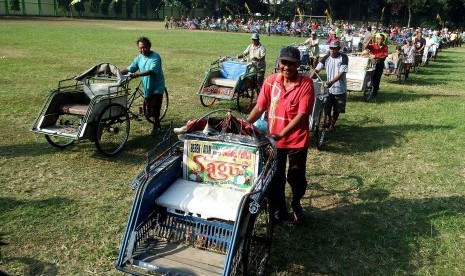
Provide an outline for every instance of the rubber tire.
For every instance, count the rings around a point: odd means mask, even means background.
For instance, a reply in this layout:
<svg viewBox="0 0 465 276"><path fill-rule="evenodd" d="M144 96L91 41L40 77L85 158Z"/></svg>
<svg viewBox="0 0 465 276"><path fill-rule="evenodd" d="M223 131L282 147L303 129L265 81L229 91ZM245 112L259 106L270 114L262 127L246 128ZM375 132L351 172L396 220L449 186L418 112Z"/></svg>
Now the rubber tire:
<svg viewBox="0 0 465 276"><path fill-rule="evenodd" d="M165 117L168 110L169 104L169 98L167 88L166 90L166 86L164 92L163 97L162 104L160 112L160 122ZM147 115L147 108L146 103L147 102L143 101L143 109L146 120L152 124L154 124L154 120L152 118Z"/></svg>
<svg viewBox="0 0 465 276"><path fill-rule="evenodd" d="M368 102L367 101L369 100L369 96L372 94L373 88L372 86L368 86L370 87L366 87L363 93L363 97L364 101Z"/></svg>
<svg viewBox="0 0 465 276"><path fill-rule="evenodd" d="M208 107L214 104L216 100L216 98L210 97L200 96L200 100L201 104L205 107Z"/></svg>
<svg viewBox="0 0 465 276"><path fill-rule="evenodd" d="M56 148L63 149L71 145L75 142L74 140L61 137L60 137L45 135L45 138L49 144ZM55 137L57 139L65 139L65 141L64 142L54 141Z"/></svg>
<svg viewBox="0 0 465 276"><path fill-rule="evenodd" d="M110 157L119 154L122 149L128 140L130 128L130 122L129 115L126 109L122 105L118 104L111 104L106 106L98 116L97 125L95 133L95 144L97 149L102 155ZM126 129L124 133L125 134L123 138L119 143L115 149L110 151L104 148L102 144L102 137L103 131L108 130L113 123L111 125L107 125L107 121L110 120L104 117L107 112L111 112L112 108L118 109L120 110L116 110L122 114L118 116L125 121L122 121L126 123Z"/></svg>
<svg viewBox="0 0 465 276"><path fill-rule="evenodd" d="M244 237L243 251L244 271L243 275L266 275L266 267L270 256L271 246L274 229L274 225L272 219L272 215L270 211L270 206L266 196L260 204L260 208L256 214L251 216L248 224L246 233Z"/></svg>
<svg viewBox="0 0 465 276"><path fill-rule="evenodd" d="M315 143L318 150L322 150L324 146L327 133L327 124L326 119L327 119L325 107L324 105L320 108L318 116L318 121L315 127Z"/></svg>
<svg viewBox="0 0 465 276"><path fill-rule="evenodd" d="M250 112L254 106L254 99L256 94L258 94L258 90L256 86L251 88L246 88L244 91L240 92L237 96L237 105L239 112L246 114ZM244 102L245 104L246 102L245 106L243 103L243 99L247 99Z"/></svg>

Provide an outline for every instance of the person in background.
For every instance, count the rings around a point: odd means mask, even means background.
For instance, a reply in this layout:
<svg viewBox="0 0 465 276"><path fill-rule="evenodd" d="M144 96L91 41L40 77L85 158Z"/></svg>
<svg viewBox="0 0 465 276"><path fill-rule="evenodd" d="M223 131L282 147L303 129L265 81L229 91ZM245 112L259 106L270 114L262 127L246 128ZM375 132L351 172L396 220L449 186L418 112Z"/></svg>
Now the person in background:
<svg viewBox="0 0 465 276"><path fill-rule="evenodd" d="M384 65L384 61L388 55L388 46L384 43L385 39L385 35L380 33L375 35L376 39L376 43L370 43L364 46L365 50L361 54L365 56L371 54L375 60L375 69L373 75L373 82L372 80L373 89L367 99L369 101L376 98L379 90L380 85L381 77L383 73Z"/></svg>
<svg viewBox="0 0 465 276"><path fill-rule="evenodd" d="M154 122L151 135L156 135L161 131L160 118L160 112L162 104L165 87L165 81L162 66L162 61L160 55L156 52L151 50L151 41L146 37L139 37L136 43L140 53L127 68L120 71L124 74L130 73L130 78L136 78L141 77L141 81L144 89L144 98L147 108L147 115L152 118Z"/></svg>
<svg viewBox="0 0 465 276"><path fill-rule="evenodd" d="M341 113L345 113L347 85L346 74L348 71L348 64L349 60L347 55L343 53L340 53L340 46L339 41L333 41L329 46L330 52L323 57L311 74L312 78L323 69L325 69L327 77L326 85L329 90L326 106L327 121L329 124L329 129L333 130L340 114Z"/></svg>
<svg viewBox="0 0 465 276"><path fill-rule="evenodd" d="M397 46L394 52L388 55L384 62L384 69L385 69L387 74L392 74L396 75L398 70L398 65L401 52L401 46Z"/></svg>
<svg viewBox="0 0 465 276"><path fill-rule="evenodd" d="M309 38L304 42L304 46L305 44L311 52L311 54L309 58L309 65L313 68L315 68L317 66L319 59L319 40L316 32L312 32L310 38Z"/></svg>
<svg viewBox="0 0 465 276"><path fill-rule="evenodd" d="M257 67L258 71L257 74L257 78L258 86L261 87L263 83L265 71L266 71L266 63L265 59L266 55L266 49L260 42L259 34L257 33L253 33L251 37L252 43L247 46L242 55L238 55L237 58L242 58L247 57L253 61L257 61Z"/></svg>
<svg viewBox="0 0 465 276"><path fill-rule="evenodd" d="M289 46L282 49L278 58L279 66L279 72L267 77L261 89L256 105L247 118L249 122L253 123L259 119L263 113L267 112L266 118L268 122L270 137L276 141L277 153L277 169L271 182L269 191L270 199L270 206L275 224L288 219L289 215L287 209L285 194L286 178L292 190L292 200L291 205L294 215L294 223L298 225L302 224L304 220L304 212L300 202L306 191L307 186L306 173L306 164L309 141L309 118L313 110L314 98L313 81L306 75L297 72L300 65L300 53L297 48ZM286 164L288 164L287 177L286 174Z"/></svg>
<svg viewBox="0 0 465 276"><path fill-rule="evenodd" d="M340 39L340 38L336 36L336 32L334 30L330 31L330 33L328 39L326 41L327 44L329 44L333 41L339 41Z"/></svg>
<svg viewBox="0 0 465 276"><path fill-rule="evenodd" d="M408 79L411 67L414 61L414 47L413 47L411 38L410 38L406 40L406 45L402 46L401 51L404 57L404 63L405 75L405 79Z"/></svg>

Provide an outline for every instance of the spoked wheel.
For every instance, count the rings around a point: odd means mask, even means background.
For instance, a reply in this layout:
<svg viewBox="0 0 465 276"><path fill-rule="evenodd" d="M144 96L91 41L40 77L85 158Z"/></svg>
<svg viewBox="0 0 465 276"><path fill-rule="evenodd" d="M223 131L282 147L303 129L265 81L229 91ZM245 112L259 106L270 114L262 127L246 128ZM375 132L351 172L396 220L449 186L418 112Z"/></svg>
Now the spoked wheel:
<svg viewBox="0 0 465 276"><path fill-rule="evenodd" d="M75 141L69 138L53 136L45 135L45 138L49 144L57 148L63 149L73 144L74 142Z"/></svg>
<svg viewBox="0 0 465 276"><path fill-rule="evenodd" d="M55 124L58 127L62 129L62 131L73 133L77 132L80 126L81 117L73 115L63 114L65 115L61 115ZM73 144L75 140L70 138L57 136L45 135L45 138L49 144L57 148L63 149Z"/></svg>
<svg viewBox="0 0 465 276"><path fill-rule="evenodd" d="M168 92L166 88L165 86L165 88L162 100L162 105L160 111L160 121L164 118L168 110L169 102ZM144 100L143 105L143 107L144 115L147 120L148 121L153 124L154 122L155 121L151 118L153 117L148 116L146 103Z"/></svg>
<svg viewBox="0 0 465 276"><path fill-rule="evenodd" d="M253 87L248 87L237 95L237 102L238 110L242 113L248 113L252 110L254 102L255 95L258 94L258 88L255 86L251 86Z"/></svg>
<svg viewBox="0 0 465 276"><path fill-rule="evenodd" d="M365 101L369 101L371 97L373 91L373 87L370 82L365 89L363 93L363 97Z"/></svg>
<svg viewBox="0 0 465 276"><path fill-rule="evenodd" d="M106 107L103 110L98 116L95 141L96 146L99 152L106 156L113 156L118 154L124 146L127 141L129 136L130 124L128 112L124 107L118 104L111 104Z"/></svg>
<svg viewBox="0 0 465 276"><path fill-rule="evenodd" d="M266 197L261 204L257 214L252 215L244 239L243 251L244 271L243 275L265 275L267 264L270 254L273 232L274 230L268 200Z"/></svg>
<svg viewBox="0 0 465 276"><path fill-rule="evenodd" d="M315 141L317 148L317 149L322 150L324 145L327 133L328 125L329 125L328 118L326 115L326 111L324 106L322 106L319 112L318 117L318 121L316 125L315 132Z"/></svg>
<svg viewBox="0 0 465 276"><path fill-rule="evenodd" d="M244 268L244 241L242 237L238 239L238 240L234 250L234 254L231 265L230 275L233 276L241 276L246 274Z"/></svg>
<svg viewBox="0 0 465 276"><path fill-rule="evenodd" d="M216 98L203 96L200 96L200 100L202 105L205 107L209 107L209 106L213 105L216 100Z"/></svg>

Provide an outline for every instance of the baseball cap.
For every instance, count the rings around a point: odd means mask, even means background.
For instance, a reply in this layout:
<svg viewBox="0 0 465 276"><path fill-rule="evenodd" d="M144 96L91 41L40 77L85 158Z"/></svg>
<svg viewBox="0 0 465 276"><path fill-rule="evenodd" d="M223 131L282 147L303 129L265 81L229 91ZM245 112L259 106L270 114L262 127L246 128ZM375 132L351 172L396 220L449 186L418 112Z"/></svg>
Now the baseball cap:
<svg viewBox="0 0 465 276"><path fill-rule="evenodd" d="M285 60L293 62L300 62L300 52L297 48L289 46L282 48L279 54L279 60Z"/></svg>
<svg viewBox="0 0 465 276"><path fill-rule="evenodd" d="M340 42L338 40L334 40L330 42L329 47L332 48L339 48L340 46Z"/></svg>
<svg viewBox="0 0 465 276"><path fill-rule="evenodd" d="M259 40L259 34L257 33L253 33L251 37L252 40Z"/></svg>

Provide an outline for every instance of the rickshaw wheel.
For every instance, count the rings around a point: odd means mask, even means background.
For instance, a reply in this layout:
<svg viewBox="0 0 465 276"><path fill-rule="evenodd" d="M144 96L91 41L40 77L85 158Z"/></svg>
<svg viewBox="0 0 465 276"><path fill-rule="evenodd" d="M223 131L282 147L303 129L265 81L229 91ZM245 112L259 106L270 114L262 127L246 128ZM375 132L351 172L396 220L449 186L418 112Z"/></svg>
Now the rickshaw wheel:
<svg viewBox="0 0 465 276"><path fill-rule="evenodd" d="M57 148L63 149L73 144L74 142L74 140L68 138L53 136L45 135L45 138L49 144Z"/></svg>
<svg viewBox="0 0 465 276"><path fill-rule="evenodd" d="M162 105L160 111L160 118L159 116L160 121L164 118L168 110L169 102L168 92L166 88L166 86L164 92L163 96ZM154 120L150 117L147 114L147 108L146 103L147 102L143 101L143 107L144 115L147 121L153 124L154 122Z"/></svg>
<svg viewBox="0 0 465 276"><path fill-rule="evenodd" d="M244 244L242 236L238 241L235 248L234 252L234 256L232 260L231 268L231 272L230 275L233 276L237 276L246 274L244 270Z"/></svg>
<svg viewBox="0 0 465 276"><path fill-rule="evenodd" d="M367 86L364 91L363 95L364 101L369 101L371 93L372 93L373 89L374 88L370 85L371 86Z"/></svg>
<svg viewBox="0 0 465 276"><path fill-rule="evenodd" d="M315 140L316 146L318 150L322 150L325 141L327 128L328 124L327 119L325 108L326 107L322 106L319 112L318 117L318 122L315 129Z"/></svg>
<svg viewBox="0 0 465 276"><path fill-rule="evenodd" d="M261 204L257 214L251 216L245 237L244 238L243 253L244 267L245 275L265 275L267 263L270 255L270 253L273 233L274 229L272 221L272 216L270 212L268 199L265 197Z"/></svg>
<svg viewBox="0 0 465 276"><path fill-rule="evenodd" d="M110 104L104 108L102 112L98 116L95 141L96 147L99 152L106 156L113 156L118 154L124 146L127 141L129 136L130 124L128 112L124 107L118 104Z"/></svg>
<svg viewBox="0 0 465 276"><path fill-rule="evenodd" d="M257 87L248 87L237 95L237 102L238 110L242 113L249 113L253 107L254 102L255 94L258 94L258 90Z"/></svg>
<svg viewBox="0 0 465 276"><path fill-rule="evenodd" d="M201 103L204 107L208 107L212 105L213 105L216 100L216 98L210 97L200 96L200 99Z"/></svg>

